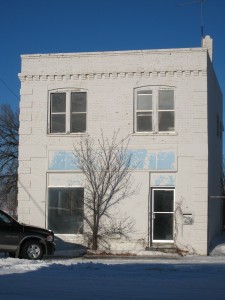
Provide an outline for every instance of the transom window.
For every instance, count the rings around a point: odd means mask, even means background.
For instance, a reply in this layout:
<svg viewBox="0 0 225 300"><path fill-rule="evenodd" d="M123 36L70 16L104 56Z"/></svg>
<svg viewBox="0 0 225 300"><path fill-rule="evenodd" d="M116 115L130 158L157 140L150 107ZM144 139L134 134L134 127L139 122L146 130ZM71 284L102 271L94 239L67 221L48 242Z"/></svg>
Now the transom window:
<svg viewBox="0 0 225 300"><path fill-rule="evenodd" d="M174 102L174 89L160 89L155 87L151 89L143 88L137 89L135 95L135 132L173 132L174 130L175 117Z"/></svg>
<svg viewBox="0 0 225 300"><path fill-rule="evenodd" d="M87 103L87 92L55 92L50 94L50 133L82 133L86 131L86 125Z"/></svg>

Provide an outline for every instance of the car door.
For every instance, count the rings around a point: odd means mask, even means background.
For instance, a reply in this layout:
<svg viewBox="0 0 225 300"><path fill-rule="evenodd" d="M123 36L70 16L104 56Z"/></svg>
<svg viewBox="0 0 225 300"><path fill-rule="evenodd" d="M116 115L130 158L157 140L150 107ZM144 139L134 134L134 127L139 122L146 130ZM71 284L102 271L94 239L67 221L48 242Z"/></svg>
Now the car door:
<svg viewBox="0 0 225 300"><path fill-rule="evenodd" d="M0 211L0 251L5 251L10 252L10 251L14 252L17 248L19 244L22 231L22 225L21 225L12 218L6 214Z"/></svg>

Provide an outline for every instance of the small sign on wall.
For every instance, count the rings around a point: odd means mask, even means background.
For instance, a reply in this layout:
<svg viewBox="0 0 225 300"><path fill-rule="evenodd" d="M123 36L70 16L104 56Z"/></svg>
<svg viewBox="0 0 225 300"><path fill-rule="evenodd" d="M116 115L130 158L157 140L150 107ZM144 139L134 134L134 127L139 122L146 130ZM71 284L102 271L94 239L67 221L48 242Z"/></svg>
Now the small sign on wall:
<svg viewBox="0 0 225 300"><path fill-rule="evenodd" d="M193 223L193 215L191 214L183 214L183 224L186 225L192 225Z"/></svg>

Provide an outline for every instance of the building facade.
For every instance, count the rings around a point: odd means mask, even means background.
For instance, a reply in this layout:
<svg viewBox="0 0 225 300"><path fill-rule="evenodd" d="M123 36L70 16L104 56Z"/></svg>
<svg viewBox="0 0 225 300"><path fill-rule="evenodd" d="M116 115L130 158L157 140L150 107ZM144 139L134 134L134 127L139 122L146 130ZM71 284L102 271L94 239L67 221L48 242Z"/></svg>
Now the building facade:
<svg viewBox="0 0 225 300"><path fill-rule="evenodd" d="M109 244L112 249L131 251L174 246L186 251L204 254L208 253L212 239L220 233L222 224L221 200L214 197L221 194L222 136L222 95L213 69L212 58L212 39L206 35L200 48L83 53L22 55L22 69L19 77L21 82L19 162L18 203L18 216L20 221L50 228L63 239L71 239L76 243L85 244L85 229L81 215L74 213L74 207L83 208L83 174L74 166L73 147L80 139L88 134L96 140L102 131L109 137L118 129L121 138L129 135L129 149L136 166L132 171L133 178L140 187L135 195L123 201L118 208L121 214L128 216L135 221L135 229L129 239L110 239Z"/></svg>

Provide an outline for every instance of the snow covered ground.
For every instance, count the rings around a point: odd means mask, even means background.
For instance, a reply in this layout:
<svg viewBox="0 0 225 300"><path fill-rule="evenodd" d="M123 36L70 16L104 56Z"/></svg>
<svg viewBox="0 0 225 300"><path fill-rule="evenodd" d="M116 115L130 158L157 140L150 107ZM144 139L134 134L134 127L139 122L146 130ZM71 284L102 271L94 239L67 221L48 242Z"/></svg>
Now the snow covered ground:
<svg viewBox="0 0 225 300"><path fill-rule="evenodd" d="M89 259L75 258L65 259L52 257L41 261L31 261L9 258L4 258L2 254L0 257L0 299L3 300L49 299L60 300L74 299L83 300L83 299L104 300L116 299L120 300L133 299L156 299L202 300L216 300L225 300L225 256L216 256L202 257L196 256L180 258L176 256L164 257L160 258L152 257L145 258L141 257L129 259Z"/></svg>

